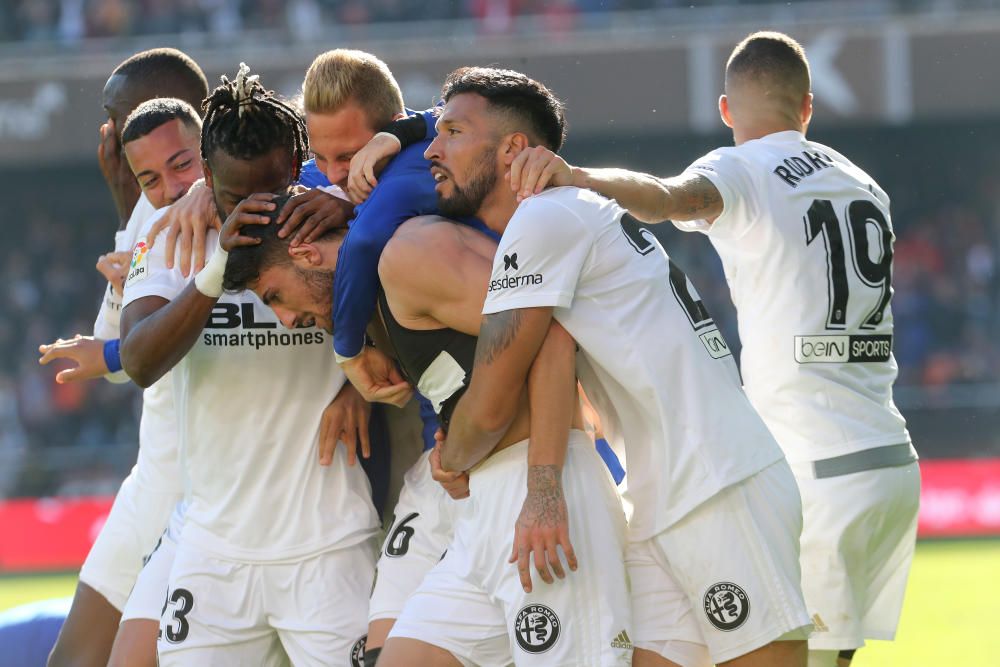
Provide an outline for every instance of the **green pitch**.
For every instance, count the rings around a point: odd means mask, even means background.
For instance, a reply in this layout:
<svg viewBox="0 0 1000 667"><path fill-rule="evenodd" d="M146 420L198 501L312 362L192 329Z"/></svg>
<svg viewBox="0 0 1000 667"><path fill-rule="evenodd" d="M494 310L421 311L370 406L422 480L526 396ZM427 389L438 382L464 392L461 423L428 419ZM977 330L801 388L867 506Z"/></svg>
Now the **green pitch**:
<svg viewBox="0 0 1000 667"><path fill-rule="evenodd" d="M993 627L1000 598L1000 540L985 541L935 542L919 544L912 569L900 628L895 642L872 642L858 653L852 667L938 667L942 665L969 667L992 667L1000 663L1000 633ZM76 575L59 574L12 577L0 577L0 610L35 600L72 595L76 584Z"/></svg>

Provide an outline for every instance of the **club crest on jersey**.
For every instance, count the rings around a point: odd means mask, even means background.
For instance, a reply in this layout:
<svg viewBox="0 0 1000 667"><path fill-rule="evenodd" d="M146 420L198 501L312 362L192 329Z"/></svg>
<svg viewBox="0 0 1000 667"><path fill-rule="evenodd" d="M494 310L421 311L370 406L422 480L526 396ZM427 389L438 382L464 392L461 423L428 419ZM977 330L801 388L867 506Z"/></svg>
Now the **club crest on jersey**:
<svg viewBox="0 0 1000 667"><path fill-rule="evenodd" d="M367 634L361 638L352 646L350 654L350 663L352 667L364 667L364 658L367 636Z"/></svg>
<svg viewBox="0 0 1000 667"><path fill-rule="evenodd" d="M704 609L709 620L715 628L725 632L735 630L743 625L749 616L750 606L748 595L741 587L729 582L720 582L710 587L704 597Z"/></svg>
<svg viewBox="0 0 1000 667"><path fill-rule="evenodd" d="M552 609L544 605L538 604L532 604L524 607L519 611L514 622L514 633L518 646L526 652L534 654L544 653L550 649L558 640L561 630L561 623L558 617Z"/></svg>
<svg viewBox="0 0 1000 667"><path fill-rule="evenodd" d="M147 262L149 248L145 238L138 240L134 248L125 283L125 288L148 277L149 273L148 260Z"/></svg>

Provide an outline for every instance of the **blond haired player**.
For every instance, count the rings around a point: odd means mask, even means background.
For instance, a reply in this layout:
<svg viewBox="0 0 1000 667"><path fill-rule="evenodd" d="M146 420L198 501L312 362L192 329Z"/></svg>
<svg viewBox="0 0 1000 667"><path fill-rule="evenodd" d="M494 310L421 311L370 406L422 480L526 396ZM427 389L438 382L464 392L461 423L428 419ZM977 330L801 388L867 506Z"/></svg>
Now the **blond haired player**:
<svg viewBox="0 0 1000 667"><path fill-rule="evenodd" d="M809 667L846 667L866 639L894 639L915 540L920 481L916 456L903 420L891 397L897 369L892 353L893 321L890 307L893 235L888 196L870 176L836 151L804 137L813 113L809 67L803 48L786 34L762 32L750 35L735 48L727 64L725 90L718 103L723 120L733 131L735 146L711 151L677 177L663 179L622 170L571 168L558 157L537 149L511 166L511 185L523 199L547 184L586 186L617 200L644 222L672 219L681 230L705 232L721 256L738 314L744 384L749 398L779 442L793 467L803 500L804 525L801 543L802 586L815 629L809 640Z"/></svg>

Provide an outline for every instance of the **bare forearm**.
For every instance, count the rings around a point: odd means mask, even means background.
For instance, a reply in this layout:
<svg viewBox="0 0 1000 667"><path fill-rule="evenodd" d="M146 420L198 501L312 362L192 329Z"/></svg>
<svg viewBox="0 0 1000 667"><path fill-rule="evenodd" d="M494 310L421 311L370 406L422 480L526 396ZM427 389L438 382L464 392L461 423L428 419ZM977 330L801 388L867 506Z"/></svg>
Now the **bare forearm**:
<svg viewBox="0 0 1000 667"><path fill-rule="evenodd" d="M552 307L508 310L483 316L476 352L472 380L468 389L457 405L453 414L442 455L442 468L451 471L464 471L489 454L506 432L515 418L531 366L547 334L552 317Z"/></svg>
<svg viewBox="0 0 1000 667"><path fill-rule="evenodd" d="M131 304L123 311L121 346L120 350L122 365L127 374L140 386L147 387L158 380L178 363L192 347L205 326L217 299L198 292L193 283L187 286L177 298L148 313L129 312L134 306L138 306L143 300Z"/></svg>
<svg viewBox="0 0 1000 667"><path fill-rule="evenodd" d="M530 415L530 437L528 451L528 468L536 466L554 466L561 471L566 455L569 431L579 404L576 391L575 361L576 349L575 341L558 323L554 321L532 366L528 378L528 388Z"/></svg>
<svg viewBox="0 0 1000 667"><path fill-rule="evenodd" d="M447 436L447 441L441 452L441 463L444 470L454 472L467 471L490 454L505 433L510 422L499 428L491 428L471 414L472 409L462 410L466 396L462 398L453 414Z"/></svg>
<svg viewBox="0 0 1000 667"><path fill-rule="evenodd" d="M681 221L703 219L712 220L722 213L723 203L717 188L707 179L698 175L682 175L663 179L647 174L620 169L601 169L573 168L573 184L579 187L591 189L616 201L642 222L655 223L667 220Z"/></svg>

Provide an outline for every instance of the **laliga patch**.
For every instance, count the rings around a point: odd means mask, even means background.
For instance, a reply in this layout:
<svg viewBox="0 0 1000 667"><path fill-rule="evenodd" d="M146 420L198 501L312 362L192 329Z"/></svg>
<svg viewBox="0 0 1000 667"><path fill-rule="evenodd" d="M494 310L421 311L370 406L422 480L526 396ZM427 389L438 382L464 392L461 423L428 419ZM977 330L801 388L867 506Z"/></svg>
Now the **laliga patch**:
<svg viewBox="0 0 1000 667"><path fill-rule="evenodd" d="M704 609L709 620L716 629L726 632L736 630L744 624L748 617L750 609L749 599L746 593L741 587L729 582L720 582L710 587L704 597Z"/></svg>
<svg viewBox="0 0 1000 667"><path fill-rule="evenodd" d="M144 237L135 244L125 283L126 288L149 277L149 270L148 257L149 247Z"/></svg>
<svg viewBox="0 0 1000 667"><path fill-rule="evenodd" d="M517 643L521 649L528 653L537 654L547 652L556 642L560 634L561 623L558 617L552 609L544 605L538 604L530 604L520 610L514 622L514 632Z"/></svg>
<svg viewBox="0 0 1000 667"><path fill-rule="evenodd" d="M356 642L352 647L350 654L350 659L352 667L364 667L364 657L367 635L365 635Z"/></svg>

